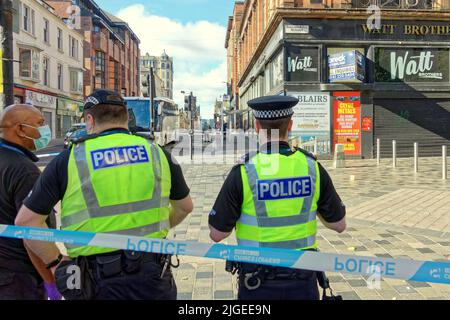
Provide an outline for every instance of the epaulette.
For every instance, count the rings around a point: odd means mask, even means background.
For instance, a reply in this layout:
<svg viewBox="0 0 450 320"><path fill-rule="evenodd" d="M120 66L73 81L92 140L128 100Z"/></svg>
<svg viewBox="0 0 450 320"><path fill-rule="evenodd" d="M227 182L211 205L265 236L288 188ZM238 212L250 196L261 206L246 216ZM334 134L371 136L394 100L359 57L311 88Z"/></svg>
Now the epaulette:
<svg viewBox="0 0 450 320"><path fill-rule="evenodd" d="M294 147L294 149L301 152L307 156L315 160L316 161L317 161L317 157L315 155L308 151L298 147Z"/></svg>
<svg viewBox="0 0 450 320"><path fill-rule="evenodd" d="M74 144L79 144L91 139L97 138L98 137L102 135L100 134L90 134L83 137L69 140Z"/></svg>
<svg viewBox="0 0 450 320"><path fill-rule="evenodd" d="M147 140L154 141L155 141L155 137L154 134L153 134L149 132L137 132L132 134L135 136L141 137Z"/></svg>
<svg viewBox="0 0 450 320"><path fill-rule="evenodd" d="M250 152L244 155L236 162L236 166L245 164L249 162L251 158L255 156L258 153L254 151L255 152Z"/></svg>

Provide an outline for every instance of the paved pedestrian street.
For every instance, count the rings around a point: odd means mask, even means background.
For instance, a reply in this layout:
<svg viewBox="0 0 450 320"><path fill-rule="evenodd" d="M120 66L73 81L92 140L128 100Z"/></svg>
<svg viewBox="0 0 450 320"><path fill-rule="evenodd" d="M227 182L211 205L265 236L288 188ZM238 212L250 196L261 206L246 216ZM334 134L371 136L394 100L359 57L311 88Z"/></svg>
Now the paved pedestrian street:
<svg viewBox="0 0 450 320"><path fill-rule="evenodd" d="M397 168L392 168L392 162L386 159L377 167L375 160L346 160L346 169L332 169L332 161L321 161L332 177L336 188L347 207L348 229L342 234L338 234L320 225L318 238L320 251L324 252L421 260L449 261L450 255L450 180L441 180L441 158L420 159L419 173L414 175L412 159L399 159ZM225 176L233 165L227 164L187 164L182 164L195 204L194 212L179 226L171 233L176 239L209 242L208 215L224 180ZM181 257L181 266L174 271L178 287L178 299L236 299L236 278L224 271L225 261L187 257ZM328 273L334 292L349 300L381 299L387 300L434 299L450 299L450 286L437 284L417 283L402 280L383 278L379 289L369 289L365 279L360 276ZM235 244L235 238L230 236L226 243Z"/></svg>

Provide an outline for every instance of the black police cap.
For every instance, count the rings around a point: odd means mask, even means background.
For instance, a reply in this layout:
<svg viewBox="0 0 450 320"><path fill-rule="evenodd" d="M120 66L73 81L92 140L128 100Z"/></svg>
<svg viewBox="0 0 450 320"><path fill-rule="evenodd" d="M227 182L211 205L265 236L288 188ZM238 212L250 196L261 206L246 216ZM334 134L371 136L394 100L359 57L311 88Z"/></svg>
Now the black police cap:
<svg viewBox="0 0 450 320"><path fill-rule="evenodd" d="M293 107L297 105L299 101L297 98L290 96L265 96L251 100L247 103L250 108L254 110L254 115L256 119L265 120L274 120L286 118L291 117L294 113Z"/></svg>
<svg viewBox="0 0 450 320"><path fill-rule="evenodd" d="M100 89L95 91L85 99L84 110L90 109L98 105L108 105L127 106L126 102L121 95L114 91L104 89Z"/></svg>

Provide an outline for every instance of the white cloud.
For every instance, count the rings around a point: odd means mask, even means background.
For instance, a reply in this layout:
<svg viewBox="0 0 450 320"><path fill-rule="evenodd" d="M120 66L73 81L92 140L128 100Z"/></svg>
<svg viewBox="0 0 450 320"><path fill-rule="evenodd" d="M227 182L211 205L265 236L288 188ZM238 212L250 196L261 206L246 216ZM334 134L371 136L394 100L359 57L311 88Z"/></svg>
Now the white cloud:
<svg viewBox="0 0 450 320"><path fill-rule="evenodd" d="M157 16L147 12L143 4L134 4L119 11L118 17L127 22L141 41L141 54L149 53L153 55L160 55L165 49L169 56L174 56L174 99L182 106L184 101L180 91L193 91L201 107L202 116L207 119L212 117L215 99L225 92L227 86L222 82L226 81L226 51L224 47L226 28L220 25L205 21L198 21L191 23L183 24L165 17Z"/></svg>

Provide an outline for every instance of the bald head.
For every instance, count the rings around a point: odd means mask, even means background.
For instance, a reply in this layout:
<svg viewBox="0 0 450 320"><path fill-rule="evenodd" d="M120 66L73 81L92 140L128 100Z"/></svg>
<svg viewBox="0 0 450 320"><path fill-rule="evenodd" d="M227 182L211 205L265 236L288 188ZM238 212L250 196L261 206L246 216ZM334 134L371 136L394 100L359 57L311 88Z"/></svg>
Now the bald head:
<svg viewBox="0 0 450 320"><path fill-rule="evenodd" d="M33 139L38 139L40 135L37 129L34 129L43 125L45 120L40 111L36 108L30 105L18 104L6 107L0 115L0 137L10 142L12 142L30 150L34 150L34 146Z"/></svg>

